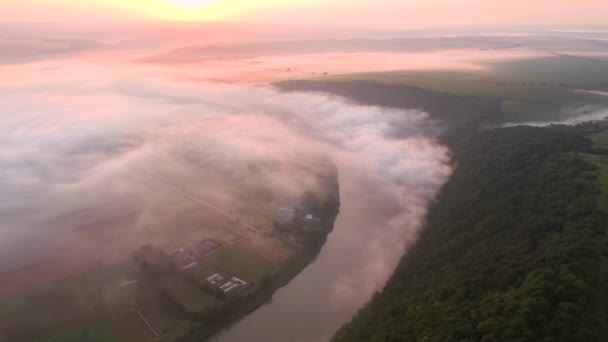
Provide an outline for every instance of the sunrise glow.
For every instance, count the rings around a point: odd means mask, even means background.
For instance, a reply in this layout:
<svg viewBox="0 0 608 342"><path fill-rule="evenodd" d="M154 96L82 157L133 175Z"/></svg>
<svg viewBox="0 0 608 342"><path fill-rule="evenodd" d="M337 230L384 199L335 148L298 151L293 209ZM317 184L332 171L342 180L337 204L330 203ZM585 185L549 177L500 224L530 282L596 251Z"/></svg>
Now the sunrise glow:
<svg viewBox="0 0 608 342"><path fill-rule="evenodd" d="M204 20L219 20L226 19L231 9L229 5L219 0L163 0L141 1L132 1L126 4L119 5L111 0L106 0L108 6L120 6L127 9L132 13L136 13L144 17L152 19L181 21Z"/></svg>
<svg viewBox="0 0 608 342"><path fill-rule="evenodd" d="M608 342L608 12L607 0L0 0L0 342L238 342L499 341Z"/></svg>
<svg viewBox="0 0 608 342"><path fill-rule="evenodd" d="M211 2L212 1L206 0L169 0L168 2L172 5L177 6L175 7L190 8L197 8L205 5Z"/></svg>
<svg viewBox="0 0 608 342"><path fill-rule="evenodd" d="M583 0L575 2L557 2L550 0L539 0L532 3L524 0L491 0L483 2L467 0L336 0L332 1L312 0L291 0L287 1L269 0L111 0L92 0L77 2L66 0L0 0L0 20L16 21L92 21L115 20L166 20L175 21L228 20L232 21L241 20L261 22L270 20L311 25L317 27L321 24L348 26L359 24L382 26L403 26L405 22L409 26L445 26L462 24L471 25L500 24L574 24L578 22L584 22L588 24L599 24L605 22L606 0Z"/></svg>

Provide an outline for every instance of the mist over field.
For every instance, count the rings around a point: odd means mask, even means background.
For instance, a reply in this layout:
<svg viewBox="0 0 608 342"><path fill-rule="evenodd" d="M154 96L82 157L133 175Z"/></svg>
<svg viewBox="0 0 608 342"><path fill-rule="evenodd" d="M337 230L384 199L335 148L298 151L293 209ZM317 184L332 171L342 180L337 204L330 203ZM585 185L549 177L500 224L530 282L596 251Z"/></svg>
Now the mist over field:
<svg viewBox="0 0 608 342"><path fill-rule="evenodd" d="M318 93L281 93L268 86L255 86L248 82L227 84L186 80L183 76L189 70L117 61L102 65L108 56L88 53L84 58L57 58L3 67L0 106L3 110L0 126L2 176L0 180L0 246L3 271L19 268L72 249L104 254L99 248L109 245L129 247L128 239L139 239L138 230L156 222L167 222L166 234L171 235L172 200L160 195L163 182L209 198L225 211L257 196L294 198L316 187L314 171L337 165L339 170L348 168L370 192L370 200L383 202L390 225L370 228L368 248L360 251L359 267L336 275L331 301L338 306L359 305L383 284L406 246L413 241L421 225L428 205L451 172L449 151L433 139L441 130L423 111L407 111L356 105L340 98ZM115 240L99 241L78 236L97 217L128 217Z"/></svg>
<svg viewBox="0 0 608 342"><path fill-rule="evenodd" d="M231 299L257 295L269 278L279 284L253 314L239 311L240 322L217 337L219 342L262 341L326 341L386 284L399 261L418 240L429 209L454 171L459 173L458 148L481 132L505 126L571 124L608 117L607 29L476 28L392 30L290 27L278 31L273 23L233 23L117 22L101 24L66 23L56 24L0 23L0 299L8 304L0 325L28 335L31 312L37 311L37 290L51 298L62 298L52 291L66 291L73 307L56 321L66 322L85 311L104 318L117 331L130 326L128 319L116 325L116 317L131 315L142 326L131 329L160 337L139 310L160 301L165 294L186 293L178 284L191 279L200 300L185 301L213 309L234 304ZM110 303L129 303L129 293L148 286L132 256L145 244L168 254L180 273L176 289L165 289L115 313ZM244 288L230 295L199 289L220 272L227 280L242 276ZM303 208L301 199L312 193L333 199L333 209L311 220L305 215L318 209ZM178 333L182 322L196 327L198 323L171 312L155 318L167 333ZM55 334L53 302L40 311L38 334ZM219 250L206 250L182 265L179 256L203 241ZM289 262L303 256L311 258L283 283L281 277L293 271ZM337 173L340 189L340 204L326 181ZM320 239L307 241L317 231L306 224L329 225ZM90 292L102 306L93 308ZM97 287L80 286L92 279ZM145 315L159 311L148 307Z"/></svg>

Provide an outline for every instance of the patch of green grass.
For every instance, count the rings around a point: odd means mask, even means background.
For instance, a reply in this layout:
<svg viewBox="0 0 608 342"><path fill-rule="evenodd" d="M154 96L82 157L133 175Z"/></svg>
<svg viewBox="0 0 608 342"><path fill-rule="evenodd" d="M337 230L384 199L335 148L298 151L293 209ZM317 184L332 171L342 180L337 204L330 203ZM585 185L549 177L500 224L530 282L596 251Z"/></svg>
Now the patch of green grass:
<svg viewBox="0 0 608 342"><path fill-rule="evenodd" d="M608 69L605 63L599 63L588 59L559 56L550 56L534 58L518 59L496 62L489 62L483 63L491 68L491 73L499 78L516 81L559 83L568 84L584 84L595 85L607 82L608 78Z"/></svg>
<svg viewBox="0 0 608 342"><path fill-rule="evenodd" d="M123 339L115 332L110 324L106 322L100 322L95 324L68 332L42 339L38 342L123 342Z"/></svg>
<svg viewBox="0 0 608 342"><path fill-rule="evenodd" d="M595 154L585 154L584 156L586 160L592 163L597 167L598 179L597 179L601 189L606 190L606 195L608 195L608 188L603 186L606 185L604 181L608 179L605 179L608 174L608 156L601 155Z"/></svg>
<svg viewBox="0 0 608 342"><path fill-rule="evenodd" d="M560 104L569 101L583 100L587 95L573 92L572 90L556 85L542 85L524 84L524 82L513 82L499 78L491 74L481 73L461 73L434 71L413 71L411 72L399 72L371 73L337 76L325 78L331 80L366 80L384 83L397 84L417 87L435 91L460 95L475 95L498 99L507 99L512 101L542 104Z"/></svg>
<svg viewBox="0 0 608 342"><path fill-rule="evenodd" d="M599 148L607 148L608 150L608 130L605 131L597 134L592 135L591 138L595 146Z"/></svg>

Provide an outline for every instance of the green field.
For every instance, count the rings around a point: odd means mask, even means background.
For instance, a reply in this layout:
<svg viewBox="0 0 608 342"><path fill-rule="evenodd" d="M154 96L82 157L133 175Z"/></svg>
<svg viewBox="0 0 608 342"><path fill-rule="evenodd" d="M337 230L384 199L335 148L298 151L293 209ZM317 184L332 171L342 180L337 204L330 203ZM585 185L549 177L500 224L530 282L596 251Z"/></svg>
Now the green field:
<svg viewBox="0 0 608 342"><path fill-rule="evenodd" d="M531 82L545 82L554 84L575 85L584 85L605 87L608 80L608 69L605 63L600 63L591 60L557 56L551 56L547 57L521 59L498 62L484 62L490 68L490 72L497 77L505 80Z"/></svg>
<svg viewBox="0 0 608 342"><path fill-rule="evenodd" d="M479 61L488 68L482 71L452 71L444 70L400 71L338 75L317 79L325 81L343 81L362 80L419 87L429 90L460 95L473 95L505 100L505 113L555 110L564 105L596 104L608 104L608 97L574 91L578 89L591 89L595 90L608 89L608 68L606 64L583 59L553 56L549 57L521 59L506 61Z"/></svg>
<svg viewBox="0 0 608 342"><path fill-rule="evenodd" d="M575 93L569 89L555 85L527 85L520 82L511 82L491 74L480 72L420 71L373 73L338 76L325 79L326 80L366 80L419 87L430 90L461 95L476 95L522 102L529 102L543 104L561 103L566 100L580 100L587 97L587 95Z"/></svg>
<svg viewBox="0 0 608 342"><path fill-rule="evenodd" d="M608 148L608 130L605 131L600 133L595 134L591 137L593 141L595 146L601 148Z"/></svg>

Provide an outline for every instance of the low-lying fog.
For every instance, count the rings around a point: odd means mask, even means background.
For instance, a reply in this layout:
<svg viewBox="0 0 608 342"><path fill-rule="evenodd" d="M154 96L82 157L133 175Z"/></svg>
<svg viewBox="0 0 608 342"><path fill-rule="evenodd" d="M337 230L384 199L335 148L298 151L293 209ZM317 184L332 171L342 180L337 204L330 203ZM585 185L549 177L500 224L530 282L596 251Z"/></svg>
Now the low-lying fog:
<svg viewBox="0 0 608 342"><path fill-rule="evenodd" d="M263 55L225 59L204 58L187 64L144 59L166 51L151 51L149 41L140 49L123 49L126 41L111 44L82 39L27 37L1 37L0 67L0 272L22 267L76 248L95 254L111 250L112 255L144 226L156 222L165 222L177 212L175 203L160 194L156 179L203 195L225 211L255 197L260 189L291 198L317 185L308 170L337 165L341 177L343 210L333 235L316 265L307 281L325 284L307 303L314 307L316 301L330 307L319 320L341 312L339 320L314 338L329 334L384 284L408 244L413 242L422 225L427 208L452 171L449 150L434 139L439 134L426 113L361 106L323 93L279 93L267 83L280 79L338 73L415 69L484 70L480 59L531 57L545 53L523 49L502 51L454 50L431 52L359 51ZM115 240L75 239L76 231L107 216L132 216ZM307 296L296 289L290 295Z"/></svg>
<svg viewBox="0 0 608 342"><path fill-rule="evenodd" d="M79 55L2 65L0 87L0 131L2 176L0 180L0 270L5 271L31 264L72 248L98 253L108 245L127 246L126 241L144 226L177 213L172 202L159 210L169 198L160 196L156 178L204 195L226 211L243 199L244 190L256 191L260 186L274 193L292 197L316 185L307 170L337 165L339 169L355 170L363 176L371 204L381 200L389 225L370 226L368 246L361 251L357 263L334 277L336 306L363 301L386 280L406 245L420 228L426 207L451 172L448 150L434 140L437 130L428 130L428 115L419 111L402 111L360 106L324 94L280 93L267 86L251 86L252 74L240 83L233 63L189 66L169 66L132 62L131 54L88 51ZM116 241L83 241L73 235L92 221L129 214L134 215ZM209 72L230 77L233 84L199 82L197 76ZM293 63L321 65L327 56L292 57ZM341 58L352 58L352 68L361 61L366 68L375 57L354 55ZM255 82L264 83L274 78L261 73ZM402 137L394 138L397 127Z"/></svg>

